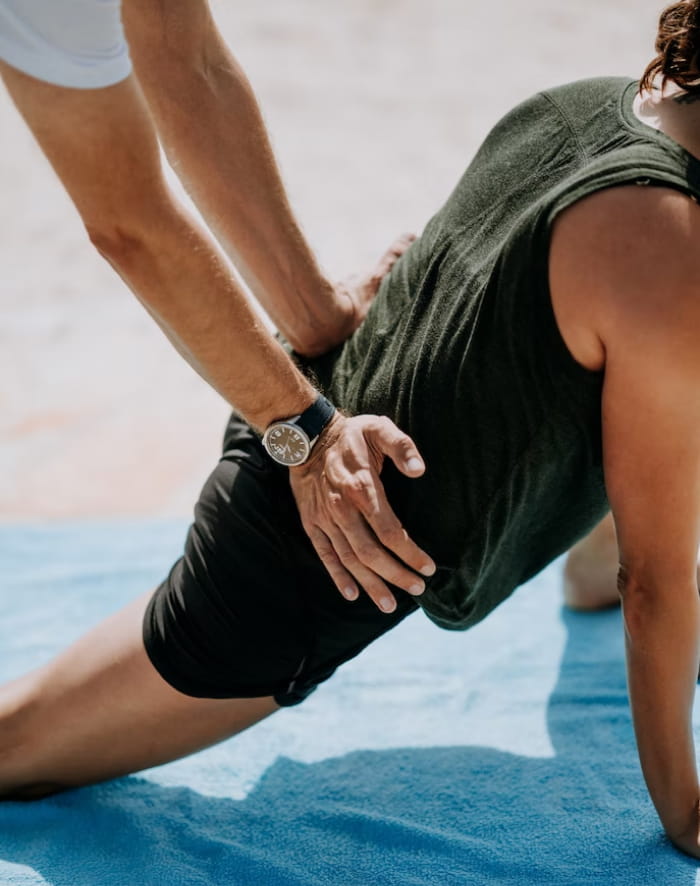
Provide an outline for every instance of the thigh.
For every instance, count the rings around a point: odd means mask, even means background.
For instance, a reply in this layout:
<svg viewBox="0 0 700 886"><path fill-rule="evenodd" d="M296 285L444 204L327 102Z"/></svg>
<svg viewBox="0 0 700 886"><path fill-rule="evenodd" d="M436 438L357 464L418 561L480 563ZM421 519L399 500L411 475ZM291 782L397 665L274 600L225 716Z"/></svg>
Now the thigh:
<svg viewBox="0 0 700 886"><path fill-rule="evenodd" d="M365 594L353 603L342 598L303 531L286 470L271 463L251 429L234 415L226 432L223 458L207 482L195 509L195 520L189 531L184 555L155 594L147 610L144 631L146 650L163 678L181 691L199 697L235 697L272 696L282 705L297 704L346 661L418 608L412 596L396 588L397 610L389 615L381 612Z"/></svg>
<svg viewBox="0 0 700 886"><path fill-rule="evenodd" d="M0 690L0 719L4 746L0 755L0 793L39 793L99 781L170 761L219 741L251 725L278 708L272 698L232 700L197 699L179 693L160 677L145 652L142 639L143 612L151 594L145 595L99 625L46 666Z"/></svg>

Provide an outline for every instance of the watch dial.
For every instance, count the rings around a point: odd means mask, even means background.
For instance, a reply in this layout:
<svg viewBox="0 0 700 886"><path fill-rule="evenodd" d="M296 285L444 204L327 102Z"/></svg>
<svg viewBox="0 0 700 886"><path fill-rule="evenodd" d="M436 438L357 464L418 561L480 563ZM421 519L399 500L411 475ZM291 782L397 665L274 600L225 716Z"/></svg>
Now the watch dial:
<svg viewBox="0 0 700 886"><path fill-rule="evenodd" d="M287 424L278 424L268 430L265 440L267 450L274 460L284 465L291 466L302 464L307 458L310 450L309 443L305 435L293 425Z"/></svg>

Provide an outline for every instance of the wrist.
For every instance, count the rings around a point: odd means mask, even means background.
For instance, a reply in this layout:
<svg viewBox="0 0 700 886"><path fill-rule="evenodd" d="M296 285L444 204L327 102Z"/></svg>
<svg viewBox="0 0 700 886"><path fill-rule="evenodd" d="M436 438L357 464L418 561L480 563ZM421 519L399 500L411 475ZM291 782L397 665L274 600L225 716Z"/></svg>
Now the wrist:
<svg viewBox="0 0 700 886"><path fill-rule="evenodd" d="M347 417L340 411L337 408L334 415L319 435L313 447L309 458L301 465L290 467L290 472L301 473L314 468L323 459L323 455L333 444L338 437L343 423L347 421Z"/></svg>
<svg viewBox="0 0 700 886"><path fill-rule="evenodd" d="M696 858L700 857L700 842L698 838L698 830L697 828L692 832L688 832L681 835L677 835L667 834L671 842L677 849L690 856Z"/></svg>
<svg viewBox="0 0 700 886"><path fill-rule="evenodd" d="M671 841L685 852L692 854L697 854L699 847L700 823L700 797L696 796L685 812L671 816L665 816L662 820L666 834Z"/></svg>
<svg viewBox="0 0 700 886"><path fill-rule="evenodd" d="M323 355L349 337L358 325L358 306L350 289L343 283L333 284L324 279L321 297L315 301L313 308L296 321L294 329L289 329L284 333L295 351L302 356L311 358Z"/></svg>
<svg viewBox="0 0 700 886"><path fill-rule="evenodd" d="M332 420L336 412L335 406L321 394L318 394L311 405L299 414L286 418L274 420L267 426L262 439L263 446L273 461L289 468L302 465L307 462L316 444L327 426Z"/></svg>

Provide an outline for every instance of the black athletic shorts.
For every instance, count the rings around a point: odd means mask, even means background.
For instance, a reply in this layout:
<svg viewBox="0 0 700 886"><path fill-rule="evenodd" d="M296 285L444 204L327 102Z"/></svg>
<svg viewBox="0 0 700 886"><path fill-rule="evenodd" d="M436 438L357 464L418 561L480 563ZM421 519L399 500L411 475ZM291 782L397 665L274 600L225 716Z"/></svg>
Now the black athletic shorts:
<svg viewBox="0 0 700 886"><path fill-rule="evenodd" d="M353 602L346 601L333 584L303 530L289 484L287 469L273 463L250 427L234 414L226 429L223 456L203 488L186 541L185 553L156 591L146 610L143 633L146 651L161 676L176 689L190 696L212 698L273 696L280 705L298 704L344 663L418 607L410 594L393 588L398 604L396 612L384 615L364 592Z"/></svg>

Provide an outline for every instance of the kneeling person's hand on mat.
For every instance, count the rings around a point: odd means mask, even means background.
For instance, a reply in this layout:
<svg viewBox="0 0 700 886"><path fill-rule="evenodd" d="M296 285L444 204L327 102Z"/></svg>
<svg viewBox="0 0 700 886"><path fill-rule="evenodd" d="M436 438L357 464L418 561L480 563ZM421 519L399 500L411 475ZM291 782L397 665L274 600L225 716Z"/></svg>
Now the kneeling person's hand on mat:
<svg viewBox="0 0 700 886"><path fill-rule="evenodd" d="M413 441L386 417L367 415L347 417L337 412L306 463L290 470L290 481L305 531L338 589L349 600L357 599L361 586L382 611L389 612L395 610L396 602L387 582L415 595L422 594L425 586L421 575L428 576L435 572L435 563L411 540L389 504L380 479L380 473L385 457L389 457L404 475L415 478L424 474L425 465Z"/></svg>

